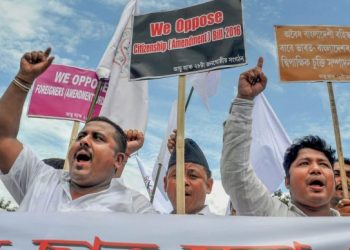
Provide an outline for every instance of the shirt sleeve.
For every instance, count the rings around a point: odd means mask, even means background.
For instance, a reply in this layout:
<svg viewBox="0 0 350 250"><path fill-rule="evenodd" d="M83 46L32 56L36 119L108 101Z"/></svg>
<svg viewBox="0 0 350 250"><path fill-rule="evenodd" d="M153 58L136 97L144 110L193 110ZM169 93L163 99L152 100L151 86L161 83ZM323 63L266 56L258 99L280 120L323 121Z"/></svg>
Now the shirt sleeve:
<svg viewBox="0 0 350 250"><path fill-rule="evenodd" d="M275 206L273 199L265 186L256 175L250 163L250 154L252 122L253 101L236 98L231 107L230 114L224 125L223 148L221 162L221 174L223 187L228 195L229 195L234 207L237 211L239 215L262 216L269 216Z"/></svg>
<svg viewBox="0 0 350 250"><path fill-rule="evenodd" d="M149 214L147 213L153 214L155 214L160 213L154 209L152 205L145 196L140 193L136 192L134 192L133 195L133 201L135 213L144 214Z"/></svg>
<svg viewBox="0 0 350 250"><path fill-rule="evenodd" d="M29 148L24 145L22 150L15 161L10 170L9 173L3 176L2 180L4 184L8 190L17 202L20 203L31 184L32 184L43 168L46 168L45 163L40 160Z"/></svg>

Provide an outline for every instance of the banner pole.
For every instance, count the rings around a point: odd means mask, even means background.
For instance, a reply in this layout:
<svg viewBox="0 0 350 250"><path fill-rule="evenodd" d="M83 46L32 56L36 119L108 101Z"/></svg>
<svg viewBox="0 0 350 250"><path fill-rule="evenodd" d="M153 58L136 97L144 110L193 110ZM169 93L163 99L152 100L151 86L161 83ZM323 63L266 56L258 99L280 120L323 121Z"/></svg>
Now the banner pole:
<svg viewBox="0 0 350 250"><path fill-rule="evenodd" d="M153 203L154 198L158 183L160 174L161 173L162 163L158 163L158 167L156 176L150 198L150 202ZM190 92L187 98L185 108L185 112L186 112L192 96L194 90L193 85L190 90Z"/></svg>
<svg viewBox="0 0 350 250"><path fill-rule="evenodd" d="M76 139L78 133L80 122L76 121L74 121L71 133L71 136L69 142L66 158L64 164L64 170L68 171L69 169L68 153L73 143Z"/></svg>
<svg viewBox="0 0 350 250"><path fill-rule="evenodd" d="M185 99L185 75L180 75L178 83L178 97L177 120L177 125L176 148L176 214L185 214L185 194L184 171L184 129Z"/></svg>
<svg viewBox="0 0 350 250"><path fill-rule="evenodd" d="M341 139L339 125L336 107L333 89L332 82L327 82L328 91L331 109L332 114L333 124L336 142L337 151L338 155L338 164L339 162L341 180L343 192L343 198L348 199L349 199L348 190L347 179L345 170L344 165L344 160L341 142Z"/></svg>

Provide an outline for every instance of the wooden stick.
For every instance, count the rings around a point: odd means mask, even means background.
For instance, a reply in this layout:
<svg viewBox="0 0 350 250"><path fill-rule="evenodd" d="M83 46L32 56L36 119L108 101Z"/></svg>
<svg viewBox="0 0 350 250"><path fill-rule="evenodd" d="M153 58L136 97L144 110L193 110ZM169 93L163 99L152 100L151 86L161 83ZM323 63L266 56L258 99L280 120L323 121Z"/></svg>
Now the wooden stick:
<svg viewBox="0 0 350 250"><path fill-rule="evenodd" d="M178 98L177 121L177 125L176 148L176 210L177 214L185 214L185 194L184 171L184 125L185 103L185 75L179 76L178 89Z"/></svg>
<svg viewBox="0 0 350 250"><path fill-rule="evenodd" d="M339 162L341 180L343 192L343 198L348 199L349 199L348 191L347 178L344 166L344 160L341 142L341 139L339 126L337 113L333 89L332 82L327 82L328 91L332 115L334 131L335 135L337 151L338 155L338 164Z"/></svg>
<svg viewBox="0 0 350 250"><path fill-rule="evenodd" d="M153 202L154 198L158 183L162 167L162 163L158 163L158 167L156 176L150 198L150 201L153 205ZM193 86L192 86L189 94L186 101L185 108L185 114L187 110L189 104L194 90Z"/></svg>
<svg viewBox="0 0 350 250"><path fill-rule="evenodd" d="M68 148L67 153L67 154L64 164L64 170L69 170L69 165L68 156L69 150L76 139L79 129L80 122L76 121L75 120L72 128L72 130L71 135Z"/></svg>

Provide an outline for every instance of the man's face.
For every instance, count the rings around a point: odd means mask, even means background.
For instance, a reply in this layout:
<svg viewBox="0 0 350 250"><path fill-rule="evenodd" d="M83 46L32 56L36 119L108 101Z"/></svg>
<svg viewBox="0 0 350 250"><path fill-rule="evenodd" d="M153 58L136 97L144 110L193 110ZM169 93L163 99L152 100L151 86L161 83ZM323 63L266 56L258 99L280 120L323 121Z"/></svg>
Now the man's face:
<svg viewBox="0 0 350 250"><path fill-rule="evenodd" d="M213 182L213 178L208 178L205 169L200 165L192 163L185 163L185 209L186 214L194 214L198 212L203 208L205 204L206 194L211 192ZM164 177L164 187L175 211L176 208L176 165L173 165L168 169L167 176Z"/></svg>
<svg viewBox="0 0 350 250"><path fill-rule="evenodd" d="M68 157L70 165L70 175L73 183L81 187L89 187L96 188L109 186L111 180L114 175L115 171L120 165L123 159L123 153L115 153L116 145L114 138L115 132L115 128L106 122L100 121L93 121L86 124L84 128L79 133L76 140L69 151Z"/></svg>
<svg viewBox="0 0 350 250"><path fill-rule="evenodd" d="M290 189L291 196L294 203L311 208L317 208L331 205L329 203L335 191L335 184L333 170L331 164L326 156L322 152L308 148L304 148L299 151L296 159L292 163L289 171L290 177L286 179L286 187Z"/></svg>
<svg viewBox="0 0 350 250"><path fill-rule="evenodd" d="M335 197L338 199L342 199L343 197L343 191L341 182L340 171L340 167L339 162L336 162L334 165L334 173L336 188ZM346 164L344 164L345 172L346 172L348 189L349 189L350 185L350 165Z"/></svg>

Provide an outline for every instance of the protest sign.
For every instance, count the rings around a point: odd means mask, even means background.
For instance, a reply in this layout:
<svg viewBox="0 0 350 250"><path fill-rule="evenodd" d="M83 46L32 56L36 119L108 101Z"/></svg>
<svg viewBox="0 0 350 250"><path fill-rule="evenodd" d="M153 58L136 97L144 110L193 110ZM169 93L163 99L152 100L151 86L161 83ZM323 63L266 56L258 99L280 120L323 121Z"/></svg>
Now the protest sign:
<svg viewBox="0 0 350 250"><path fill-rule="evenodd" d="M330 26L275 26L276 38L280 76L281 81L331 81L350 82L350 27Z"/></svg>
<svg viewBox="0 0 350 250"><path fill-rule="evenodd" d="M180 75L193 72L202 71L207 71L215 69L236 66L246 64L242 15L242 6L240 0L216 0L186 8L167 12L153 13L134 17L131 54L130 79L145 79L158 78L173 75Z"/></svg>
<svg viewBox="0 0 350 250"><path fill-rule="evenodd" d="M95 90L98 84L98 80L95 71L68 66L62 65L51 65L45 72L36 79L33 88L27 116L36 117L40 117L62 119L85 122L90 105L93 99ZM94 113L94 115L98 115L100 111L108 85L104 85L98 98Z"/></svg>
<svg viewBox="0 0 350 250"><path fill-rule="evenodd" d="M124 249L181 250L265 250L269 249L282 250L310 250L349 249L350 245L349 235L350 231L350 219L345 217L287 217L212 216L190 215L148 215L117 213L85 212L46 213L42 214L34 213L8 213L2 212L0 216L0 248L5 250L18 249L25 250L44 249L89 249L93 250L102 249Z"/></svg>

